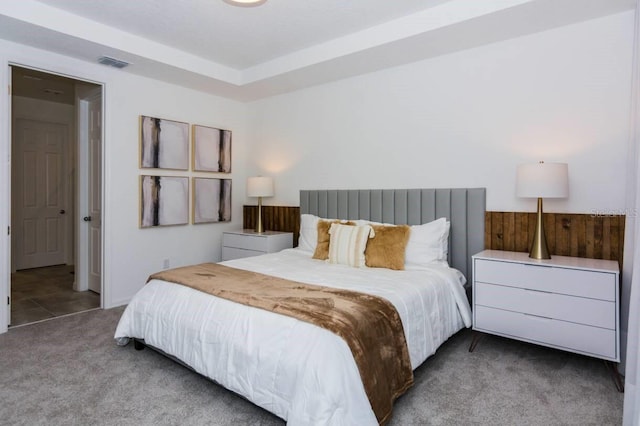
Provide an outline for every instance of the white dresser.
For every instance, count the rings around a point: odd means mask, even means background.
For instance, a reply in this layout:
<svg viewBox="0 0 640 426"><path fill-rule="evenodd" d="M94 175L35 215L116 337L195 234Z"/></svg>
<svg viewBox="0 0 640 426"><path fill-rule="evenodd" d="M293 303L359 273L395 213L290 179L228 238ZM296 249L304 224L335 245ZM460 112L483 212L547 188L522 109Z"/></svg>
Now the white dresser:
<svg viewBox="0 0 640 426"><path fill-rule="evenodd" d="M495 334L616 362L620 361L619 326L619 267L616 261L601 260L556 256L549 260L535 260L528 257L528 253L487 250L473 256L473 329L480 332Z"/></svg>
<svg viewBox="0 0 640 426"><path fill-rule="evenodd" d="M254 256L276 252L288 248L292 248L293 242L293 234L289 232L266 231L261 234L249 229L223 232L222 253L222 261Z"/></svg>

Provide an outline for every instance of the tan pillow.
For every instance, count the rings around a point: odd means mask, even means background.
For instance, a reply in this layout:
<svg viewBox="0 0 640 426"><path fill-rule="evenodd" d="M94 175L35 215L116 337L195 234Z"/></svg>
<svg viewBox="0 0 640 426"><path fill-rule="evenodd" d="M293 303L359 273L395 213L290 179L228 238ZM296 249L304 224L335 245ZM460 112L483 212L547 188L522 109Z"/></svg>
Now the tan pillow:
<svg viewBox="0 0 640 426"><path fill-rule="evenodd" d="M330 236L329 231L331 224L336 223L344 225L355 226L355 222L350 222L352 221L345 222L338 220L319 220L317 226L317 244L312 259L327 260L329 256L329 252Z"/></svg>
<svg viewBox="0 0 640 426"><path fill-rule="evenodd" d="M410 237L411 228L407 225L389 226L371 225L376 235L368 241L365 253L365 264L369 267L375 267L386 268L396 270L404 270L405 256L405 250Z"/></svg>

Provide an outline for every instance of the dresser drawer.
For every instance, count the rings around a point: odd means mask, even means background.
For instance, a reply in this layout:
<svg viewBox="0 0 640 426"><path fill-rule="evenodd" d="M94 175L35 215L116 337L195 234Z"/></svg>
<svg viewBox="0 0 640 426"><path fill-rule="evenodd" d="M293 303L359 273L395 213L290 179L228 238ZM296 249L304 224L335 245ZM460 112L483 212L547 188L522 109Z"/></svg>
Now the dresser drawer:
<svg viewBox="0 0 640 426"><path fill-rule="evenodd" d="M264 252L252 250L242 249L231 247L222 247L222 261L249 257L261 255L265 254Z"/></svg>
<svg viewBox="0 0 640 426"><path fill-rule="evenodd" d="M504 285L578 296L616 302L616 274L612 273L592 271L551 266L497 261L481 259L475 259L475 280L479 282Z"/></svg>
<svg viewBox="0 0 640 426"><path fill-rule="evenodd" d="M616 306L614 302L539 291L477 282L475 287L474 304L545 317L615 330L616 326Z"/></svg>
<svg viewBox="0 0 640 426"><path fill-rule="evenodd" d="M504 336L572 351L607 359L617 360L616 331L568 322L486 307L476 305L474 313L474 329Z"/></svg>
<svg viewBox="0 0 640 426"><path fill-rule="evenodd" d="M231 247L259 251L263 251L262 255L268 251L268 240L266 237L262 237L254 235L245 235L229 233L223 233L223 246L227 247Z"/></svg>

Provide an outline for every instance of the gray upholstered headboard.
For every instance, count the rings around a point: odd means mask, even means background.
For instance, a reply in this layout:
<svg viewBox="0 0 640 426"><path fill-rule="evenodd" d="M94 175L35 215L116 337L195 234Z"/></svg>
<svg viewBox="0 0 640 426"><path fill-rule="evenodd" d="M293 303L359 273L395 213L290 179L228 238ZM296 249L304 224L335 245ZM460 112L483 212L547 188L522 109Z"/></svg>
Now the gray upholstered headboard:
<svg viewBox="0 0 640 426"><path fill-rule="evenodd" d="M445 216L451 223L449 246L449 264L463 273L467 279L467 287L472 281L471 255L484 250L484 233L486 198L486 188L457 188L455 189L396 189L374 190L300 190L300 212L326 218L349 219L364 219L378 222L414 225L425 223Z"/></svg>

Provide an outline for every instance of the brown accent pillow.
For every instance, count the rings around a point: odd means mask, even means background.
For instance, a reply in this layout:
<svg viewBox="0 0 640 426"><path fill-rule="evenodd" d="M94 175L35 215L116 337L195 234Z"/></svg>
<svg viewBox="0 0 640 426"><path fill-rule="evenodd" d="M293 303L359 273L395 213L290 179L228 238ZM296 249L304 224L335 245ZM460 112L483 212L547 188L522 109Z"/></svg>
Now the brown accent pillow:
<svg viewBox="0 0 640 426"><path fill-rule="evenodd" d="M330 236L329 231L331 224L336 223L344 225L355 226L356 223L350 221L346 222L338 220L319 220L317 226L318 235L316 248L312 257L313 259L326 260L329 258L329 252Z"/></svg>
<svg viewBox="0 0 640 426"><path fill-rule="evenodd" d="M365 264L369 267L375 267L386 268L396 270L404 270L405 256L405 249L409 239L410 233L410 226L406 225L390 226L371 225L375 233L374 237L368 240L367 246L365 252Z"/></svg>

